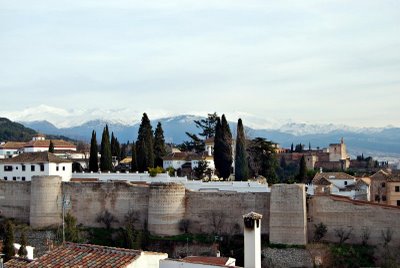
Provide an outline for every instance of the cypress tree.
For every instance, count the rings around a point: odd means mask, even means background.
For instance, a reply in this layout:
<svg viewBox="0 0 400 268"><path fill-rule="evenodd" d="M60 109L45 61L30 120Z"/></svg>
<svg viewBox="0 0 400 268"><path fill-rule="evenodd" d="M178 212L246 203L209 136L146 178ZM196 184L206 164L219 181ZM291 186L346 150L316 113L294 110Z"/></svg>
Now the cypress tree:
<svg viewBox="0 0 400 268"><path fill-rule="evenodd" d="M111 137L111 150L112 156L116 156L115 151L116 151L115 146L116 146L115 141L116 141L114 135L113 131Z"/></svg>
<svg viewBox="0 0 400 268"><path fill-rule="evenodd" d="M299 166L299 172L297 176L297 181L301 183L307 183L307 170L306 163L304 155L301 158Z"/></svg>
<svg viewBox="0 0 400 268"><path fill-rule="evenodd" d="M293 153L294 151L294 144L292 142L291 147L291 148L290 152Z"/></svg>
<svg viewBox="0 0 400 268"><path fill-rule="evenodd" d="M161 123L159 122L158 122L154 135L154 150L155 162L155 166L163 167L163 158L166 154L166 148L165 143L164 134Z"/></svg>
<svg viewBox="0 0 400 268"><path fill-rule="evenodd" d="M112 161L111 148L109 134L108 127L107 124L103 131L101 144L101 148L100 167L101 171L111 171L112 169Z"/></svg>
<svg viewBox="0 0 400 268"><path fill-rule="evenodd" d="M231 173L231 168L233 160L232 157L232 135L229 126L225 117L223 114L221 120L217 120L215 137L214 142L214 158L215 166L219 173L222 178L227 179Z"/></svg>
<svg viewBox="0 0 400 268"><path fill-rule="evenodd" d="M14 227L11 221L8 220L6 223L5 228L5 237L3 241L3 251L5 262L6 262L15 256L14 243Z"/></svg>
<svg viewBox="0 0 400 268"><path fill-rule="evenodd" d="M243 127L242 120L240 119L238 120L237 129L236 147L235 164L235 180L240 181L249 179L248 178L249 174L247 156L245 141L244 129Z"/></svg>
<svg viewBox="0 0 400 268"><path fill-rule="evenodd" d="M136 149L136 145L137 144L133 143L131 145L131 154L132 158L131 165L131 171L137 171L137 164Z"/></svg>
<svg viewBox="0 0 400 268"><path fill-rule="evenodd" d="M89 171L96 172L98 171L98 148L96 136L96 133L93 129L92 133L90 150L89 163Z"/></svg>
<svg viewBox="0 0 400 268"><path fill-rule="evenodd" d="M18 251L18 253L19 257L24 258L28 257L27 256L27 250L26 248L27 244L27 240L26 235L24 230L21 234L20 241L20 245L21 245Z"/></svg>
<svg viewBox="0 0 400 268"><path fill-rule="evenodd" d="M137 168L139 172L143 172L148 170L148 168L154 168L153 134L152 127L149 119L146 113L144 113L141 122L138 132L138 137L136 143L136 160Z"/></svg>
<svg viewBox="0 0 400 268"><path fill-rule="evenodd" d="M54 145L52 141L53 140L50 140L49 149L48 147L48 152L53 153L54 153Z"/></svg>

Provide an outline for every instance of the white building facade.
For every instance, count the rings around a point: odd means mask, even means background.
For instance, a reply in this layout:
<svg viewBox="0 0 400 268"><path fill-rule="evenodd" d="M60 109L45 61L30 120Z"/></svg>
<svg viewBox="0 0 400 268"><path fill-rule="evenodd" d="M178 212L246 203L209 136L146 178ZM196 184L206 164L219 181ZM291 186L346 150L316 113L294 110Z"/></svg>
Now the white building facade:
<svg viewBox="0 0 400 268"><path fill-rule="evenodd" d="M72 162L68 160L64 159L58 157L53 154L46 152L38 152L34 153L24 153L12 158L9 158L0 160L0 179L4 180L23 181L31 181L32 176L44 176L46 175L51 176L56 175L61 177L63 181L70 181L72 174Z"/></svg>

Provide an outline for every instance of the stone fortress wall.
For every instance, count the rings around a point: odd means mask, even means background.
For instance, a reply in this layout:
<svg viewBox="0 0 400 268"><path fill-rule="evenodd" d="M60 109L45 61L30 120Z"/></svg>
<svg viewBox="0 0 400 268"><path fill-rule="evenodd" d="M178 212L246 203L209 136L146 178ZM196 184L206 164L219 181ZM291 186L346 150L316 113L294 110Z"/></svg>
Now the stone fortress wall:
<svg viewBox="0 0 400 268"><path fill-rule="evenodd" d="M271 192L194 191L186 189L183 185L174 183L137 183L117 181L107 182L62 182L56 177L36 177L30 182L0 181L0 212L2 216L13 218L28 223L34 228L41 228L51 225L59 226L61 224L62 202L63 197L71 201L66 211L70 211L80 223L86 226L99 227L103 225L96 221L98 214L107 210L117 218L118 222L113 223L113 227L123 226L127 213L131 212L137 217L136 228L142 228L147 221L149 232L158 235L173 235L180 234L179 223L183 220L190 220L189 233L242 233L242 215L252 211L262 214L262 233L269 234L274 243L303 244L307 242L307 227L308 229L308 238L312 237L313 225L322 222L328 226L327 241L337 241L333 229L353 227L352 241L357 242L364 227L371 231L370 243L380 243L381 231L389 227L393 232L393 243L400 243L400 208L353 201L332 196L313 196L306 207L304 185L274 185Z"/></svg>

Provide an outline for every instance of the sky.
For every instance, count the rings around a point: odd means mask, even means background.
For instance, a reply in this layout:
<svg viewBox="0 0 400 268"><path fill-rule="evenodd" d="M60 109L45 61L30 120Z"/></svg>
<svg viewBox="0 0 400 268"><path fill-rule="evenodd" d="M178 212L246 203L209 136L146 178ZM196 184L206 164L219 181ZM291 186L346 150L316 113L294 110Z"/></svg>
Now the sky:
<svg viewBox="0 0 400 268"><path fill-rule="evenodd" d="M99 117L133 121L139 120L141 113L146 112L153 118L184 114L204 115L215 111L219 114L224 113L233 121L240 117L248 118L261 126L266 126L288 121L298 122L343 124L354 126L382 127L387 125L400 126L400 0L322 1L216 0L154 0L150 1L118 0L18 0L12 1L0 0L0 90L1 94L0 115L15 120L49 120L60 125Z"/></svg>

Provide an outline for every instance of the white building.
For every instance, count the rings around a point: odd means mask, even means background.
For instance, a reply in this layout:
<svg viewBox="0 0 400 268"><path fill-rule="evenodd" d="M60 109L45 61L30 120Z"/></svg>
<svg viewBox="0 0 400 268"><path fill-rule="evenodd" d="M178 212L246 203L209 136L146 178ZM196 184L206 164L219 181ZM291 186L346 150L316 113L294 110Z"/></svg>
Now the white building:
<svg viewBox="0 0 400 268"><path fill-rule="evenodd" d="M22 153L17 156L12 158L8 158L0 160L0 179L6 180L23 181L30 181L33 176L41 176L45 175L52 176L56 175L61 177L63 181L70 181L72 174L72 162L66 159L60 158L51 153L47 152L36 152L32 153Z"/></svg>
<svg viewBox="0 0 400 268"><path fill-rule="evenodd" d="M312 195L315 194L331 194L344 196L352 198L352 199L369 201L369 185L366 180L360 179L355 178L355 177L343 172L320 172L315 175L312 181L312 184L307 186L307 193Z"/></svg>
<svg viewBox="0 0 400 268"><path fill-rule="evenodd" d="M5 142L0 144L0 159L9 158L13 157L17 155L22 152L22 149L26 143L24 142Z"/></svg>

